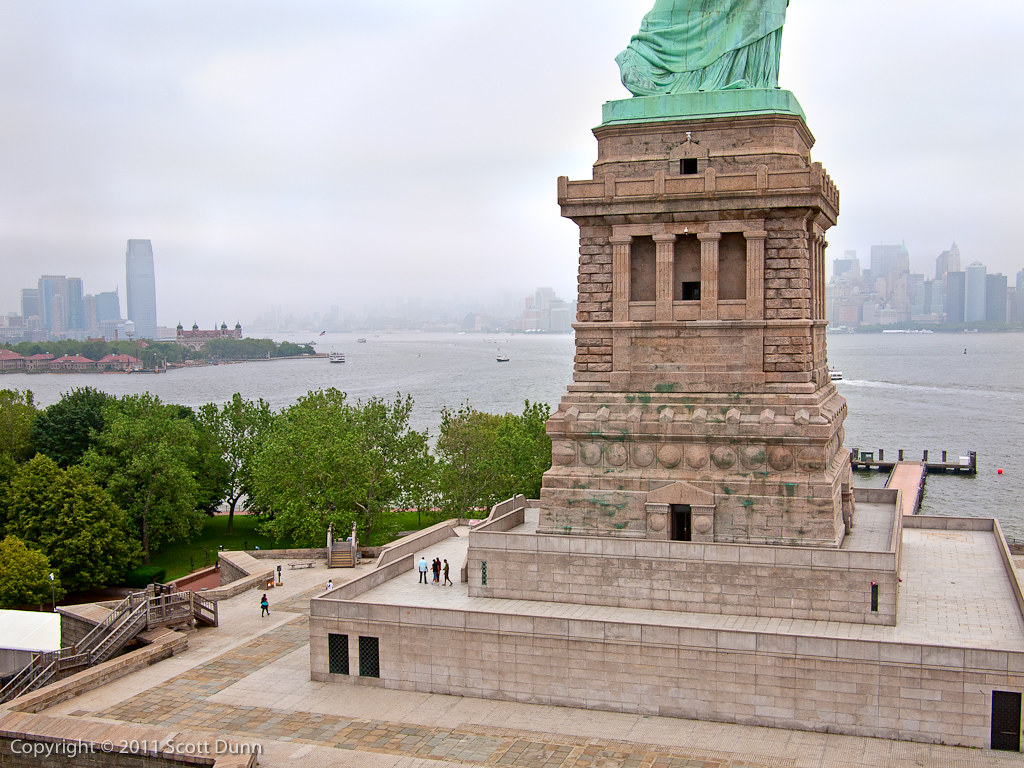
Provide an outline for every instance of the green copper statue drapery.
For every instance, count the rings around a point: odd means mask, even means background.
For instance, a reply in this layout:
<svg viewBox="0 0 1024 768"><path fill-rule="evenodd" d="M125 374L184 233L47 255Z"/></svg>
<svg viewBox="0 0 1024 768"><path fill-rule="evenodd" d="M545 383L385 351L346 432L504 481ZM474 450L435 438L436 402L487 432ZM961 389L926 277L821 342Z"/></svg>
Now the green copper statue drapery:
<svg viewBox="0 0 1024 768"><path fill-rule="evenodd" d="M639 32L632 39L627 49L617 56L623 84L636 96L722 90L738 88L777 88L782 29L789 0L656 0L654 7L644 18Z"/></svg>

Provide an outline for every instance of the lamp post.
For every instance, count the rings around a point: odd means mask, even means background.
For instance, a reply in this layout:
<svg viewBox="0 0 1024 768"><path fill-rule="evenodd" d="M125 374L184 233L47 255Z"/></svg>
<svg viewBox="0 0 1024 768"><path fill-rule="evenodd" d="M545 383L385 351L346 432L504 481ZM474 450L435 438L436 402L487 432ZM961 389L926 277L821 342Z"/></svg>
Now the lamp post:
<svg viewBox="0 0 1024 768"><path fill-rule="evenodd" d="M55 573L51 572L47 575L50 581L51 589L52 611L55 612L55 595L54 578L54 574Z"/></svg>

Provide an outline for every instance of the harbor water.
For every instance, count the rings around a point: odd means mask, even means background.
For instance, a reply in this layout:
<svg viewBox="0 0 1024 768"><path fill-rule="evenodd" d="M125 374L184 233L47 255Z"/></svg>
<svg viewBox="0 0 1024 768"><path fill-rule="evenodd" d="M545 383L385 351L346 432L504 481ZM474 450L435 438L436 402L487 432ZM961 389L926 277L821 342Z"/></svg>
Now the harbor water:
<svg viewBox="0 0 1024 768"><path fill-rule="evenodd" d="M921 513L998 517L1008 537L1024 540L1024 521L1019 490L1024 471L1024 334L841 334L828 337L830 365L844 373L837 386L849 403L845 442L847 447L870 451L906 449L908 459L920 459L923 449L935 456L945 449L953 458L978 451L978 476L929 475ZM228 400L235 391L250 399L261 397L277 410L290 404L310 390L336 386L354 399L409 393L414 399L413 427L436 433L442 407L456 408L467 401L476 409L493 412L521 411L525 400L556 405L571 378L574 348L571 335L515 335L384 333L368 335L366 343L357 343L355 335L331 334L316 338L318 352L342 351L347 356L344 364L330 364L327 359L264 361L173 370L161 375L80 374L10 374L0 377L1 388L31 389L41 407L57 401L62 392L88 385L116 395L151 391L165 401L192 406ZM857 484L880 485L885 475L857 473ZM309 334L276 335L277 340L310 342ZM496 362L499 354L508 355L509 362Z"/></svg>

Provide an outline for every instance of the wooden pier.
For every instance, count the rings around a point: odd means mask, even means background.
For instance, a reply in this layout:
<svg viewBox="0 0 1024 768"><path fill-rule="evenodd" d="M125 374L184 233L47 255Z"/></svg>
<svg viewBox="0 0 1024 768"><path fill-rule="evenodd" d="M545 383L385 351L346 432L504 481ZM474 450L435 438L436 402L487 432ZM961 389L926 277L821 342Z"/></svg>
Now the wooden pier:
<svg viewBox="0 0 1024 768"><path fill-rule="evenodd" d="M885 450L869 451L854 449L852 453L851 462L854 469L891 472L899 462L912 461L921 463L927 473L944 473L949 472L958 474L977 475L977 451L971 451L965 456L954 456L952 462L947 451L940 451L941 460L937 461L933 460L934 454L927 450L923 451L921 459L910 458L909 452L899 449L894 456L891 450L887 455Z"/></svg>
<svg viewBox="0 0 1024 768"><path fill-rule="evenodd" d="M923 498L926 474L926 469L922 462L911 462L903 461L896 464L890 473L886 483L886 488L900 491L900 514L905 515L913 515L918 513Z"/></svg>

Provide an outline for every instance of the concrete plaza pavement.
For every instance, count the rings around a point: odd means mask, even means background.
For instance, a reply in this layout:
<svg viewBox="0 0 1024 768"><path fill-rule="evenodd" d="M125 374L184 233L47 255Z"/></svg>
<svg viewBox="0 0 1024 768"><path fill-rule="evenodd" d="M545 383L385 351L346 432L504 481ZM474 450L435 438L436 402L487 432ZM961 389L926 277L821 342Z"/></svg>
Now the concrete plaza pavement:
<svg viewBox="0 0 1024 768"><path fill-rule="evenodd" d="M948 766L1021 766L1021 755L845 736L409 692L362 686L311 682L309 672L308 599L322 592L328 577L338 584L366 572L371 565L329 570L320 562L311 570L283 571L285 585L268 591L272 615L260 618L260 589L220 602L220 626L192 633L188 651L49 709L44 713L108 722L122 722L224 737L262 745L261 766L367 767L532 766L571 768L822 768ZM409 594L439 597L439 590L459 591L457 587L419 586L410 572ZM443 556L442 547L430 547L427 556Z"/></svg>

